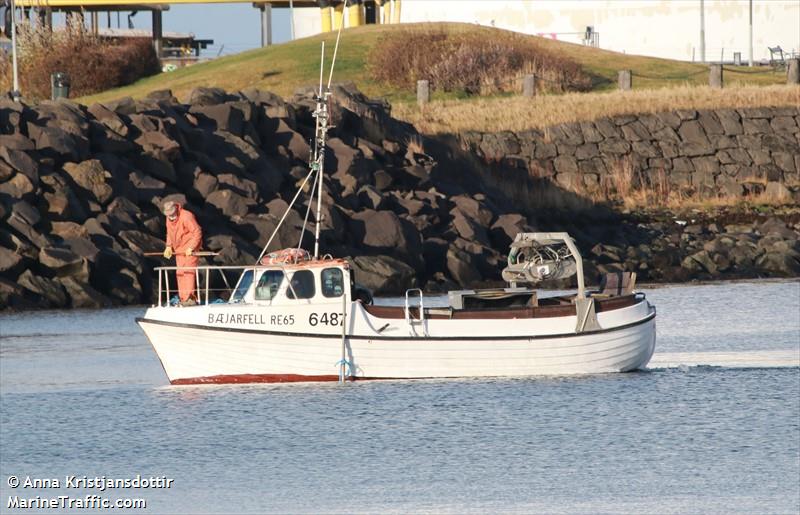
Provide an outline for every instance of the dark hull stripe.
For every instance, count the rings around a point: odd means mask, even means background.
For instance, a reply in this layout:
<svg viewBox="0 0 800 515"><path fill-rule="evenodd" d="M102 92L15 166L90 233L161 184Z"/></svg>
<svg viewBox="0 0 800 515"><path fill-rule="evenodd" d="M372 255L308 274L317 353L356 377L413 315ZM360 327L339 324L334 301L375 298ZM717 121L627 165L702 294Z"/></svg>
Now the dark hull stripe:
<svg viewBox="0 0 800 515"><path fill-rule="evenodd" d="M655 318L657 312L653 311L644 318L635 322L615 327L578 333L567 333L547 335L512 336L503 337L497 336L437 336L433 337L417 336L381 336L347 335L348 340L373 340L396 341L404 340L445 341L452 341L465 340L470 341L493 340L505 341L568 338L613 332L644 324ZM307 338L325 338L341 340L341 334L322 334L272 331L221 327L161 321L137 317L136 322L140 324L150 324L207 331L265 335Z"/></svg>

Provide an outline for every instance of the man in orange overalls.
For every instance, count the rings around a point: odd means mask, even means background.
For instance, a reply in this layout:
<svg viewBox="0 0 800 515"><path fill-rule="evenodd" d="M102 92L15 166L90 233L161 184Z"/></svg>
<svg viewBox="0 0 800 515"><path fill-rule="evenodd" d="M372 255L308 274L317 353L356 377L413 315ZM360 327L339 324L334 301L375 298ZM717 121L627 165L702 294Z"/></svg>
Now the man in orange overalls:
<svg viewBox="0 0 800 515"><path fill-rule="evenodd" d="M193 305L197 303L195 292L196 280L196 272L192 267L196 267L198 263L198 257L192 254L202 245L202 231L193 214L174 201L166 201L163 206L163 211L167 219L167 246L163 254L166 259L170 259L174 254L176 258L176 266L181 267L191 267L184 269L180 269L176 271L179 295L181 305Z"/></svg>

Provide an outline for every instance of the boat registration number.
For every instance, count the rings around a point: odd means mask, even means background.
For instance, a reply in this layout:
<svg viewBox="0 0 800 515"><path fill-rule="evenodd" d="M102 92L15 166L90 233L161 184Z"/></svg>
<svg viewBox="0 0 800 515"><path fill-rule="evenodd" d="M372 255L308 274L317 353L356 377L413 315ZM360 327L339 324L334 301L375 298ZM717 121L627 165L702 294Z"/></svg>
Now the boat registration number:
<svg viewBox="0 0 800 515"><path fill-rule="evenodd" d="M336 326L341 325L343 318L340 313L336 312L327 313L323 312L324 313L310 313L308 321L311 326L323 325Z"/></svg>

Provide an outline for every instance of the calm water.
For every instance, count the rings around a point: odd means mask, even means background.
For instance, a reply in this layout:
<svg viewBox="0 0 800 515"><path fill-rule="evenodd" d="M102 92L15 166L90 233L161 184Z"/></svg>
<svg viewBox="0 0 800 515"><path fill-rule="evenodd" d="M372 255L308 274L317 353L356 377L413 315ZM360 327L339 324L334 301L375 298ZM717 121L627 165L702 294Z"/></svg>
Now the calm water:
<svg viewBox="0 0 800 515"><path fill-rule="evenodd" d="M68 496L146 499L147 509L109 511L139 513L325 512L700 513L800 513L800 282L767 282L661 288L647 292L659 311L657 351L647 372L577 378L359 382L342 386L333 384L170 387L147 341L132 321L143 309L32 313L0 315L0 512L32 513L38 510L8 510L9 496L24 498ZM134 478L138 475L174 478L170 489L66 489L65 475ZM11 477L60 478L61 489L8 487ZM94 510L56 509L42 512L88 513Z"/></svg>

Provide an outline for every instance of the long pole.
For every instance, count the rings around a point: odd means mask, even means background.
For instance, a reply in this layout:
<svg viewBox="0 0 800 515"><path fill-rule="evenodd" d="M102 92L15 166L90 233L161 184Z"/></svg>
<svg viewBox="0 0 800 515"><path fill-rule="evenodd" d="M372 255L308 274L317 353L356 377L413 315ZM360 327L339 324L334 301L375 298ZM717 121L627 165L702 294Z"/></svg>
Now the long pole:
<svg viewBox="0 0 800 515"><path fill-rule="evenodd" d="M705 28L704 5L704 0L700 0L700 56L701 62L706 63L705 38Z"/></svg>
<svg viewBox="0 0 800 515"><path fill-rule="evenodd" d="M295 40L295 28L294 15L293 0L289 0L290 16L290 20L291 40Z"/></svg>
<svg viewBox="0 0 800 515"><path fill-rule="evenodd" d="M342 297L343 301L342 306L342 327L341 350L340 372L339 377L339 382L344 384L345 376L345 368L347 364L346 355L346 325L347 303L347 295L343 293Z"/></svg>
<svg viewBox="0 0 800 515"><path fill-rule="evenodd" d="M11 0L10 4L11 14L12 49L12 63L13 85L13 89L12 96L16 101L20 101L21 94L19 85L18 68L17 48L16 41L16 9L14 0Z"/></svg>
<svg viewBox="0 0 800 515"><path fill-rule="evenodd" d="M749 0L749 56L748 63L750 67L754 67L753 54L753 0Z"/></svg>

